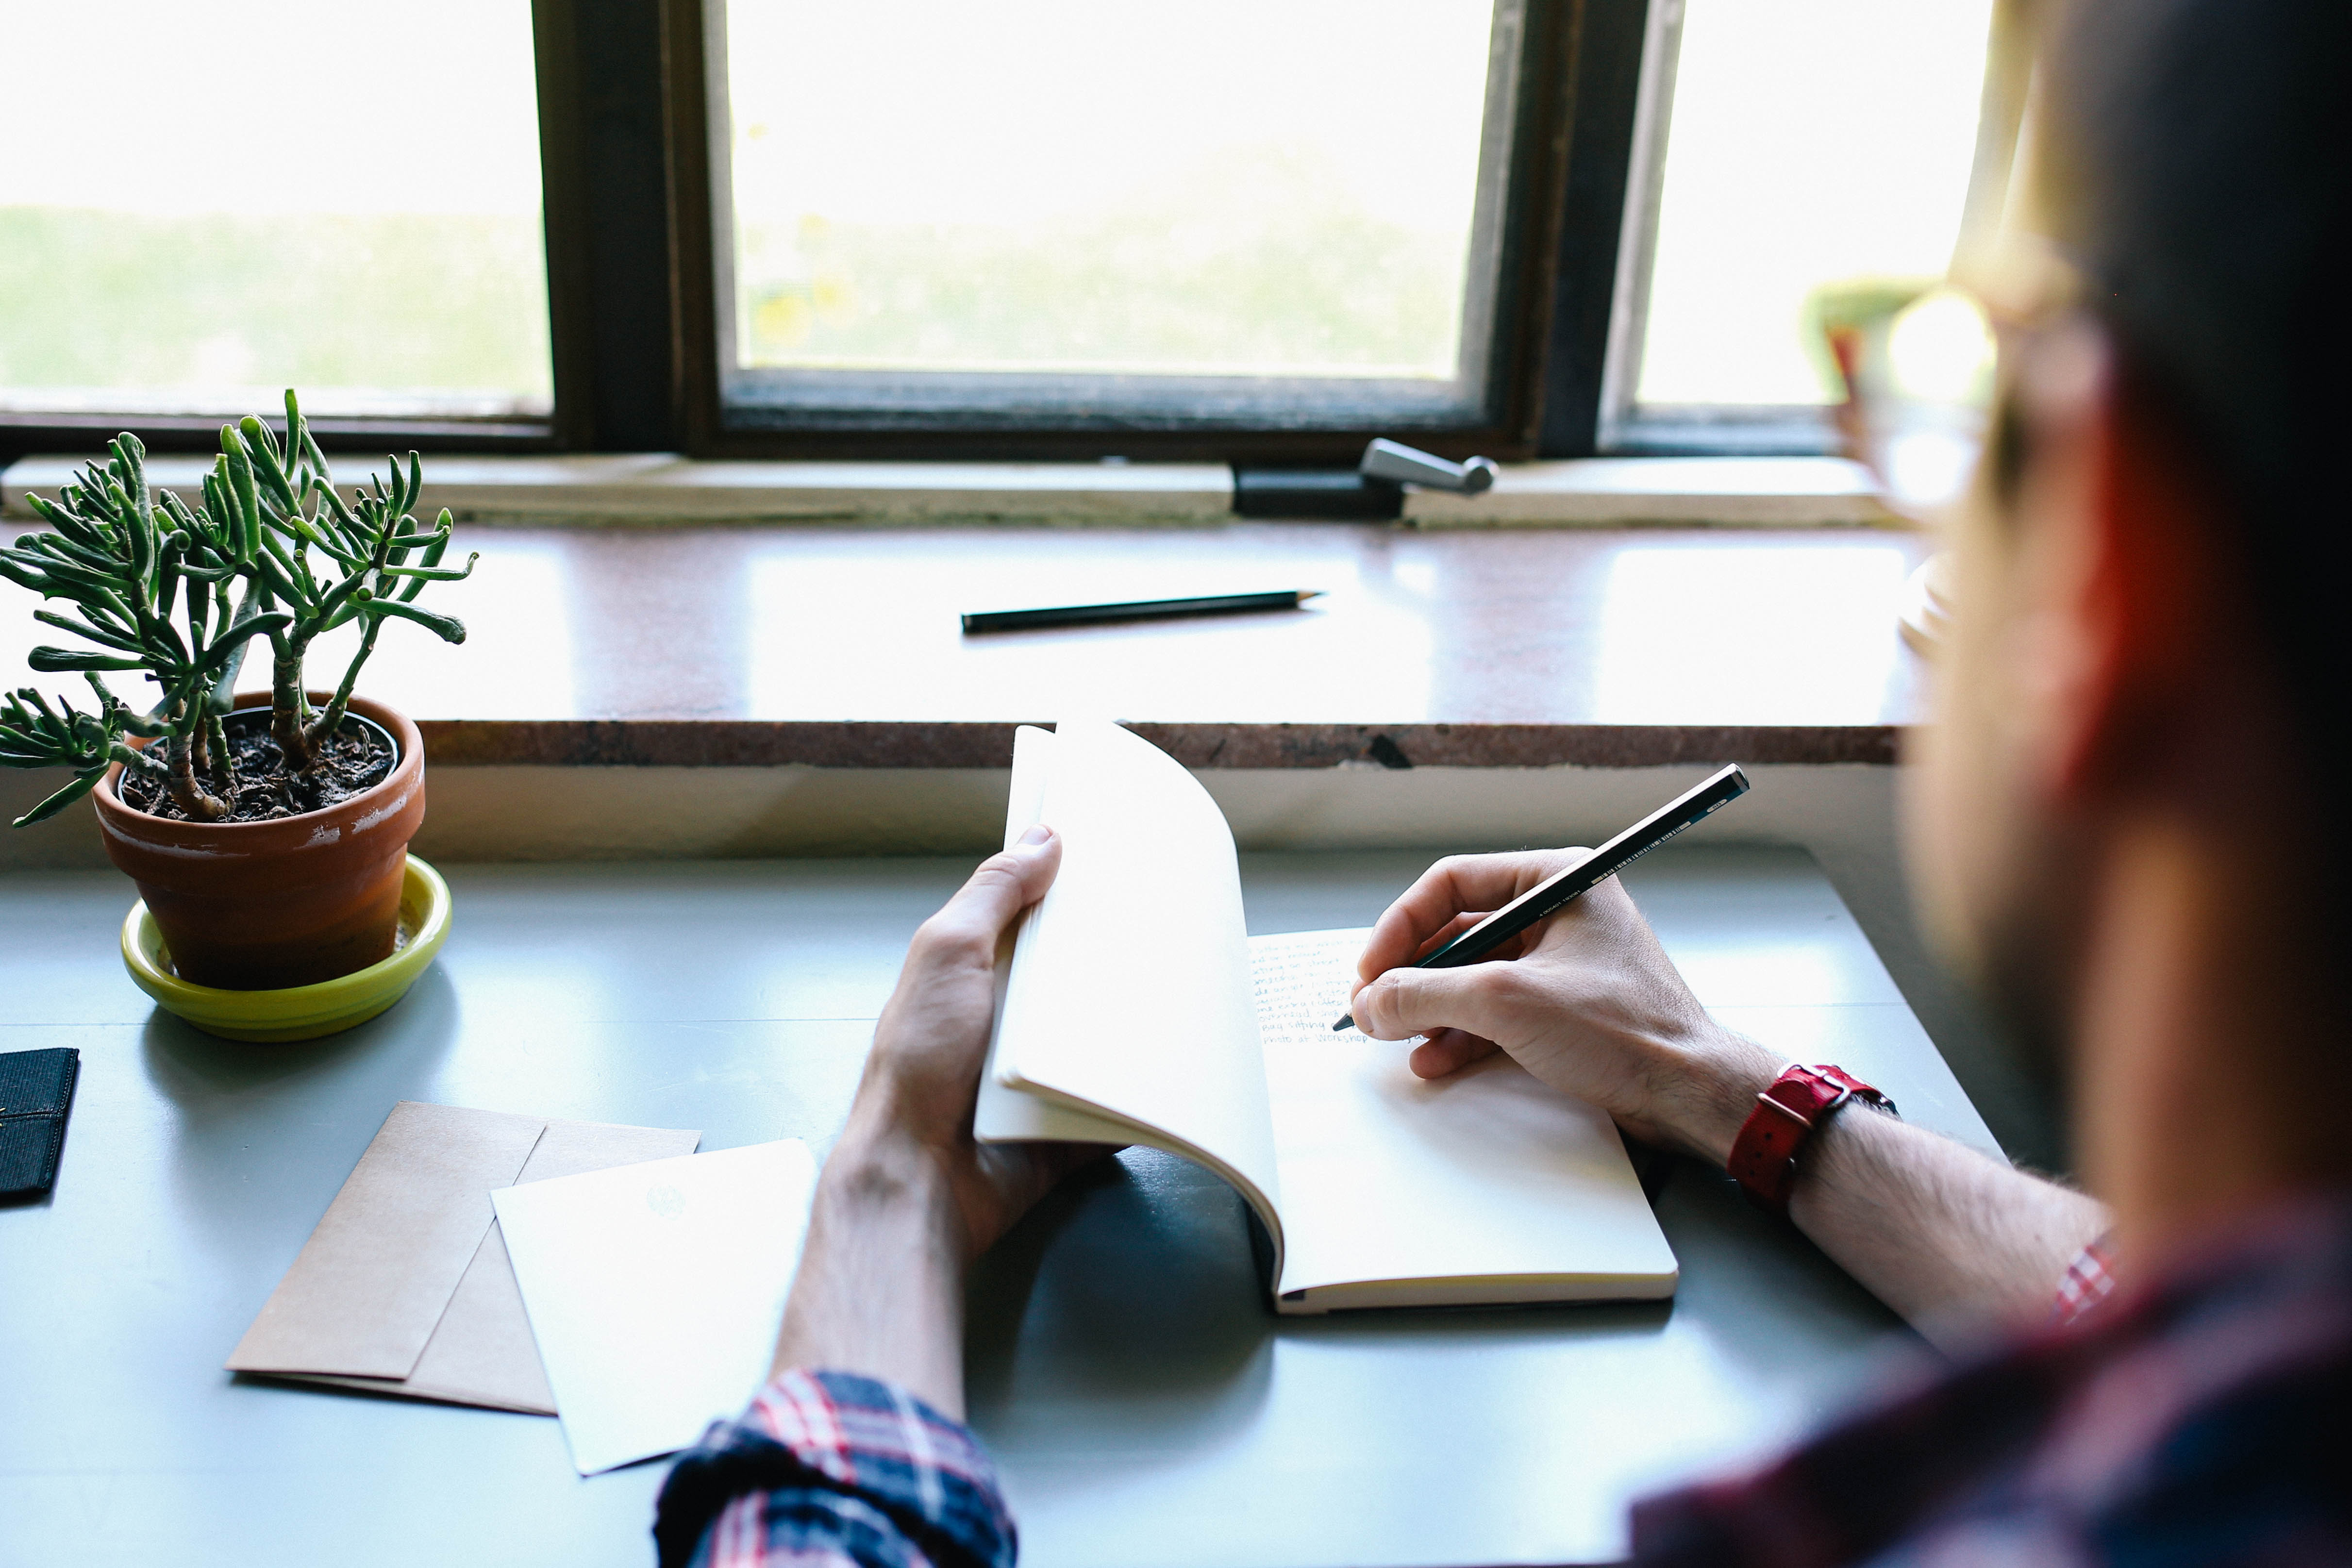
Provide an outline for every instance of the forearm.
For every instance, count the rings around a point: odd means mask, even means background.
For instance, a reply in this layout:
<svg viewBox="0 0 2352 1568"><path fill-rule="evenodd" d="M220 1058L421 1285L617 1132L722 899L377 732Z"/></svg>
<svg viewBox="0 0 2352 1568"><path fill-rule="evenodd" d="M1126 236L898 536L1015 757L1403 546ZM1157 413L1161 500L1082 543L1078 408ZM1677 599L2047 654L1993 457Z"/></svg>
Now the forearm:
<svg viewBox="0 0 2352 1568"><path fill-rule="evenodd" d="M1931 1339L1958 1339L1986 1321L2017 1321L2047 1311L2066 1267L2107 1227L2104 1206L2082 1194L2020 1171L1944 1137L1850 1101L1810 1139L1801 1154L1788 1211L1795 1225L1853 1278ZM1704 1058L1720 1065L1704 1084L1684 1088L1685 1147L1719 1168L1726 1164L1740 1126L1780 1067L1761 1049L1738 1050L1725 1043Z"/></svg>
<svg viewBox="0 0 2352 1568"><path fill-rule="evenodd" d="M912 1141L887 1129L861 1127L855 1119L824 1166L813 1207L809 1231L777 1342L773 1370L822 1368L859 1373L903 1387L944 1414L961 1420L963 1412L961 1356L963 1236L950 1184L935 1160Z"/></svg>
<svg viewBox="0 0 2352 1568"><path fill-rule="evenodd" d="M1933 1341L1956 1342L1987 1321L2030 1322L2048 1313L2066 1267L2108 1227L2105 1206L2080 1193L2020 1171L1941 1136L1851 1104L1808 1143L1790 1197L1790 1217L1833 1261Z"/></svg>
<svg viewBox="0 0 2352 1568"><path fill-rule="evenodd" d="M679 1464L662 1494L656 1531L664 1568L714 1562L901 1567L936 1562L1013 1568L1015 1535L991 1464L962 1423L962 1294L965 1266L1026 1208L1068 1162L1057 1145L978 1145L971 1137L975 1092L987 1049L999 944L1022 910L1043 896L1059 860L1059 841L1041 826L981 867L950 902L917 931L897 988L881 1014L848 1124L820 1174L801 1259L776 1344L771 1377L740 1421L716 1426Z"/></svg>
<svg viewBox="0 0 2352 1568"><path fill-rule="evenodd" d="M1724 1169L1740 1129L1785 1064L1775 1053L1717 1023L1689 989L1622 887L1612 878L1551 918L1517 956L1446 969L1414 968L1412 955L1487 910L1501 909L1580 851L1451 858L1433 867L1385 913L1367 950L1350 1011L1358 1025L1376 1039L1424 1037L1407 1060L1419 1077L1438 1079L1500 1047L1542 1082L1607 1110L1626 1134ZM1967 1321L2049 1310L2070 1263L2107 1227L2104 1210L2086 1197L1858 1105L1838 1111L1801 1153L1791 1195L1790 1218L1853 1277L1927 1334L1958 1334Z"/></svg>

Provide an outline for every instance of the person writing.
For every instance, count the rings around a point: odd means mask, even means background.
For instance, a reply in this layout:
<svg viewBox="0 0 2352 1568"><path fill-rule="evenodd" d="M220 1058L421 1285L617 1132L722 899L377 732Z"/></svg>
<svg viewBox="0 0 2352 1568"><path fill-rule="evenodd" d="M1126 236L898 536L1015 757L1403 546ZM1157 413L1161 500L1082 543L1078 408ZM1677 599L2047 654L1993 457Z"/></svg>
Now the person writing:
<svg viewBox="0 0 2352 1568"><path fill-rule="evenodd" d="M2336 459L2351 421L2352 9L2326 0L2078 0L2042 54L2041 185L2064 262L2008 311L1998 405L1974 501L1958 529L1958 604L1907 809L1913 873L1931 931L2010 1024L2069 1107L2084 1192L2021 1173L1849 1100L1813 1124L1765 1199L1954 1359L1760 1468L1650 1500L1633 1510L1633 1559L1645 1563L1800 1565L1887 1562L2352 1563L2352 1475L2329 1437L2352 1401L2352 1061L2345 1024L2347 830L2331 789L2347 670L2336 607L2352 539ZM1045 828L986 864L916 936L844 1134L827 1163L769 1383L747 1413L678 1461L655 1527L664 1563L1010 1563L1016 1537L984 1454L961 1424L963 1269L1087 1150L975 1144L971 1130L1000 933L1051 884L1060 847ZM1709 1018L1619 887L1605 883L1493 960L1445 972L1400 968L1433 941L1563 865L1562 851L1443 861L1381 917L1365 953L1353 1016L1431 1078L1501 1049L1546 1082L1606 1109L1629 1135L1720 1166L1731 1161L1787 1065Z"/></svg>

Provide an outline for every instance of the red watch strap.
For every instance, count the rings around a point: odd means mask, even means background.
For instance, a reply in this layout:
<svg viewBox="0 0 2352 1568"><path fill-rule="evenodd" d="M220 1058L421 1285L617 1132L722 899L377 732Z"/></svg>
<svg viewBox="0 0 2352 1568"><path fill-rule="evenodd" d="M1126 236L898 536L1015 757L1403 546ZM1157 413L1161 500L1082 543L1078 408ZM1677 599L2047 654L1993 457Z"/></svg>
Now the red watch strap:
<svg viewBox="0 0 2352 1568"><path fill-rule="evenodd" d="M1858 1098L1891 1114L1895 1106L1881 1091L1832 1065L1790 1066L1762 1092L1736 1138L1727 1169L1758 1206L1785 1215L1798 1155L1816 1130L1851 1100Z"/></svg>

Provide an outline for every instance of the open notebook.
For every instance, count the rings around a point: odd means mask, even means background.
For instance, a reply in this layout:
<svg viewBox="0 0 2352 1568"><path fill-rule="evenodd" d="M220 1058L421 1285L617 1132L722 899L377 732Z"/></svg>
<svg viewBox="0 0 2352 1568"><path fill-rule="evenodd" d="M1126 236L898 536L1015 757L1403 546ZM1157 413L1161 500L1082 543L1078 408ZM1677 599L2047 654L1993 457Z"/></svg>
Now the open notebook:
<svg viewBox="0 0 2352 1568"><path fill-rule="evenodd" d="M1055 887L1024 919L1006 973L976 1123L983 1141L1062 1140L1152 1146L1198 1162L1234 1186L1272 1239L1271 1289L1280 1312L1390 1306L1652 1299L1672 1295L1678 1272L1612 1123L1603 1112L1549 1089L1502 1056L1435 1083L1411 1076L1404 1046L1329 1030L1345 1005L1365 932L1344 931L1247 937L1233 836L1213 802L1184 768L1141 739L1107 721L1018 731L1007 842L1041 819L1063 835L1065 858Z"/></svg>

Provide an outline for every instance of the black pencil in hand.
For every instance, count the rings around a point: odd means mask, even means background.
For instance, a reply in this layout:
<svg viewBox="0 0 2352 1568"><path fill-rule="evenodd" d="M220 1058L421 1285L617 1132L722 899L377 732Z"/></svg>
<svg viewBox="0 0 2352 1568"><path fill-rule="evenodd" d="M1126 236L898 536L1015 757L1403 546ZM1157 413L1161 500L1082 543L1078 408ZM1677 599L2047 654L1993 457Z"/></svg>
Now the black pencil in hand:
<svg viewBox="0 0 2352 1568"><path fill-rule="evenodd" d="M1612 838L1580 861L1546 879L1406 968L1447 968L1471 963L1554 913L1644 854L1748 791L1750 784L1741 769L1733 763ZM1341 1016L1331 1027L1336 1033L1355 1026L1351 1012Z"/></svg>

